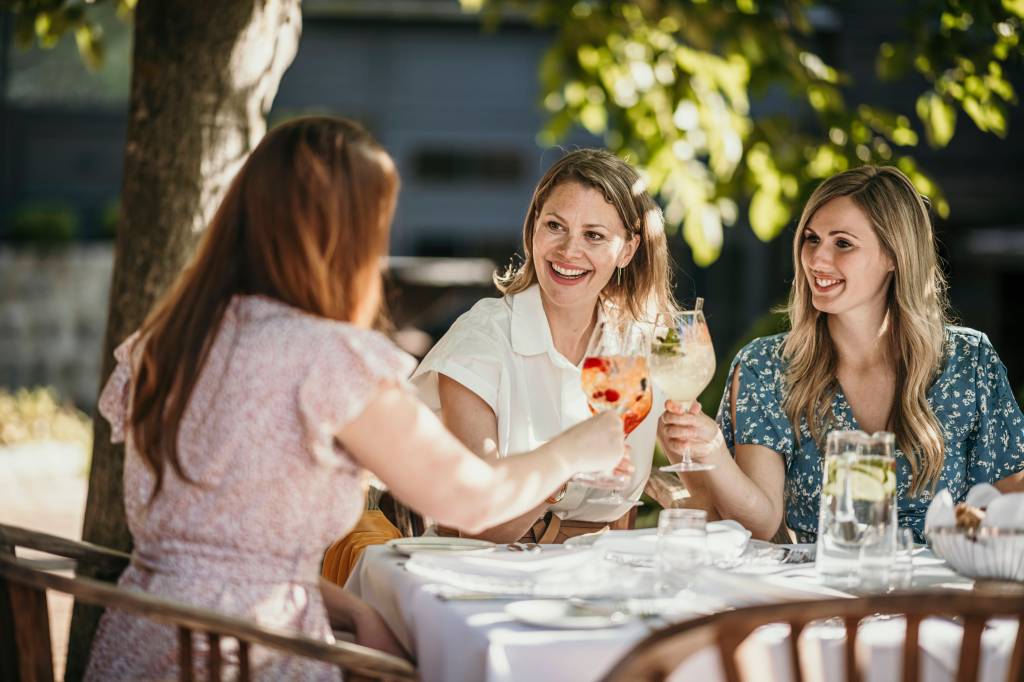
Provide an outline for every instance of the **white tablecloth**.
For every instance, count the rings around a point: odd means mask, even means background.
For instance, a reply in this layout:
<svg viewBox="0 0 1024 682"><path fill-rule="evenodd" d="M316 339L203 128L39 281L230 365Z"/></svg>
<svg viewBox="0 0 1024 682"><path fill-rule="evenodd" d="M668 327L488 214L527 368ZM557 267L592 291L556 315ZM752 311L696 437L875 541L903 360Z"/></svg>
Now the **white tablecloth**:
<svg viewBox="0 0 1024 682"><path fill-rule="evenodd" d="M345 587L373 605L415 655L423 682L487 681L492 682L532 682L540 680L587 681L600 679L632 646L652 631L649 624L639 620L614 628L595 630L542 629L519 623L503 612L508 600L444 601L434 594L428 580L404 570L404 558L382 546L368 547ZM758 578L711 572L699 586L693 607L696 612L802 597L829 596L830 592L816 585L813 565L800 565ZM866 678L869 682L899 679L904 623L900 618L865 624L858 636L858 656L867 663ZM951 622L934 619L921 624L922 670L928 682L951 679L959 657L961 629ZM756 666L758 680L788 680L791 665L786 642L788 625L761 628L740 650L740 665ZM810 668L804 671L807 680L842 680L844 634L842 627L810 627L801 639ZM1016 633L1016 623L997 623L983 634L982 681L1003 680ZM914 587L937 586L970 588L971 582L954 574L933 556L915 556ZM710 650L692 656L672 678L680 680L721 680L717 653ZM546 546L544 552L565 551Z"/></svg>

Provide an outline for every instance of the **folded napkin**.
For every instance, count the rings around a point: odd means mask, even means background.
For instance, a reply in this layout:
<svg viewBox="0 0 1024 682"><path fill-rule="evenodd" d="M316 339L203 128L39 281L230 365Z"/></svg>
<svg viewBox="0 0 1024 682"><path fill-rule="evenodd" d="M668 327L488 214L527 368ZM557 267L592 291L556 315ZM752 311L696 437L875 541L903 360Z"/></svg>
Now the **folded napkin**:
<svg viewBox="0 0 1024 682"><path fill-rule="evenodd" d="M984 527L1024 529L1024 493L1001 494L996 488L985 482L972 487L964 501L973 506L986 508L986 515L980 524ZM933 499L926 513L925 530L941 527L951 527L956 525L954 500L947 489L943 489Z"/></svg>
<svg viewBox="0 0 1024 682"><path fill-rule="evenodd" d="M601 559L601 555L597 550L565 551L555 549L535 554L507 552L497 552L484 555L448 555L416 553L406 562L405 568L410 572L444 584L467 590L503 594L546 596L570 596L602 591L616 581L616 575Z"/></svg>
<svg viewBox="0 0 1024 682"><path fill-rule="evenodd" d="M706 527L708 549L712 559L729 559L738 557L743 553L752 534L740 524L731 520L709 522ZM635 530L607 531L594 542L593 547L601 551L646 556L654 556L657 542L657 528Z"/></svg>
<svg viewBox="0 0 1024 682"><path fill-rule="evenodd" d="M444 570L456 571L463 574L496 577L528 578L561 572L572 572L597 558L591 550L576 552L556 551L535 553L503 552L480 554L453 554L415 553L406 564Z"/></svg>
<svg viewBox="0 0 1024 682"><path fill-rule="evenodd" d="M754 576L708 568L694 572L690 597L698 601L707 600L710 606L710 599L720 604L719 610L725 607L740 607L781 602L846 597L851 595L828 587L817 582L816 578L810 577L805 578L783 575Z"/></svg>

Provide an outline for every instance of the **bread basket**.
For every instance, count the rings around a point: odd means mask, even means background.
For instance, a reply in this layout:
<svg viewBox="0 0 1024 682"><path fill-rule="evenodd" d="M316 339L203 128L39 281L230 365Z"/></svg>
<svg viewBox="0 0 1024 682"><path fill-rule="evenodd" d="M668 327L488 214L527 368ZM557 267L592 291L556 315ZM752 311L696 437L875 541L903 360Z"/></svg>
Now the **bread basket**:
<svg viewBox="0 0 1024 682"><path fill-rule="evenodd" d="M980 526L972 528L951 527L934 527L927 530L926 535L935 554L945 560L956 572L975 579L1024 582L1024 529Z"/></svg>

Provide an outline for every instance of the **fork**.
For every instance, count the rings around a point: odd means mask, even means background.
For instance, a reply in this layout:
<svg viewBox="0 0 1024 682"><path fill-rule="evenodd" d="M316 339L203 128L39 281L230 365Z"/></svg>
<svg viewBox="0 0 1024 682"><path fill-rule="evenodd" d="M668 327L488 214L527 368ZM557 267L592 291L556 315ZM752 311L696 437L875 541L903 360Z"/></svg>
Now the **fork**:
<svg viewBox="0 0 1024 682"><path fill-rule="evenodd" d="M509 551L520 552L541 552L541 547L538 543L530 542L525 543L521 542L514 542L507 545Z"/></svg>
<svg viewBox="0 0 1024 682"><path fill-rule="evenodd" d="M800 548L786 548L786 553L780 562L780 564L796 564L809 563L815 559L813 552L808 549Z"/></svg>

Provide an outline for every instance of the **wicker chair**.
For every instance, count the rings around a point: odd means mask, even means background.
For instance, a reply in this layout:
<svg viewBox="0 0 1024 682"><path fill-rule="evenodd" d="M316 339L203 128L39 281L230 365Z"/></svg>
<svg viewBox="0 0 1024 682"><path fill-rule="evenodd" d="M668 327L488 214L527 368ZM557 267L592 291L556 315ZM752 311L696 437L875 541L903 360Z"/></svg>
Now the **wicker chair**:
<svg viewBox="0 0 1024 682"><path fill-rule="evenodd" d="M995 617L1010 617L1018 620L1016 642L1010 659L1007 682L1018 682L1024 678L1024 596L984 596L956 591L939 591L929 593L912 593L855 599L838 599L757 606L717 614L669 626L650 635L631 650L604 678L604 682L632 682L665 679L693 654L708 647L717 647L726 682L738 682L742 679L736 657L738 647L760 626L776 623L787 623L790 627L789 648L793 663L794 679L801 682L802 674L797 642L801 632L812 621L837 617L842 619L846 627L845 662L846 680L861 680L855 659L857 630L861 619L876 614L902 615L906 617L907 629L903 649L902 682L917 682L920 678L919 628L923 619L934 616L959 618L964 630L956 681L965 682L977 679L981 648L981 635L988 619Z"/></svg>
<svg viewBox="0 0 1024 682"><path fill-rule="evenodd" d="M0 681L53 682L53 668L46 591L51 590L72 595L77 601L109 608L117 608L177 627L179 635L179 660L182 680L194 680L193 633L205 635L210 646L206 674L207 679L220 680L224 672L219 643L223 637L238 640L238 680L250 680L249 651L253 644L287 654L333 664L349 675L347 679L416 680L416 672L413 666L402 659L354 644L340 642L332 644L291 631L259 626L245 620L128 590L100 581L51 573L56 569L74 569L80 562L98 565L117 573L127 565L128 555L101 547L11 526L0 525ZM40 551L65 558L34 560L17 557L14 549L18 547Z"/></svg>

